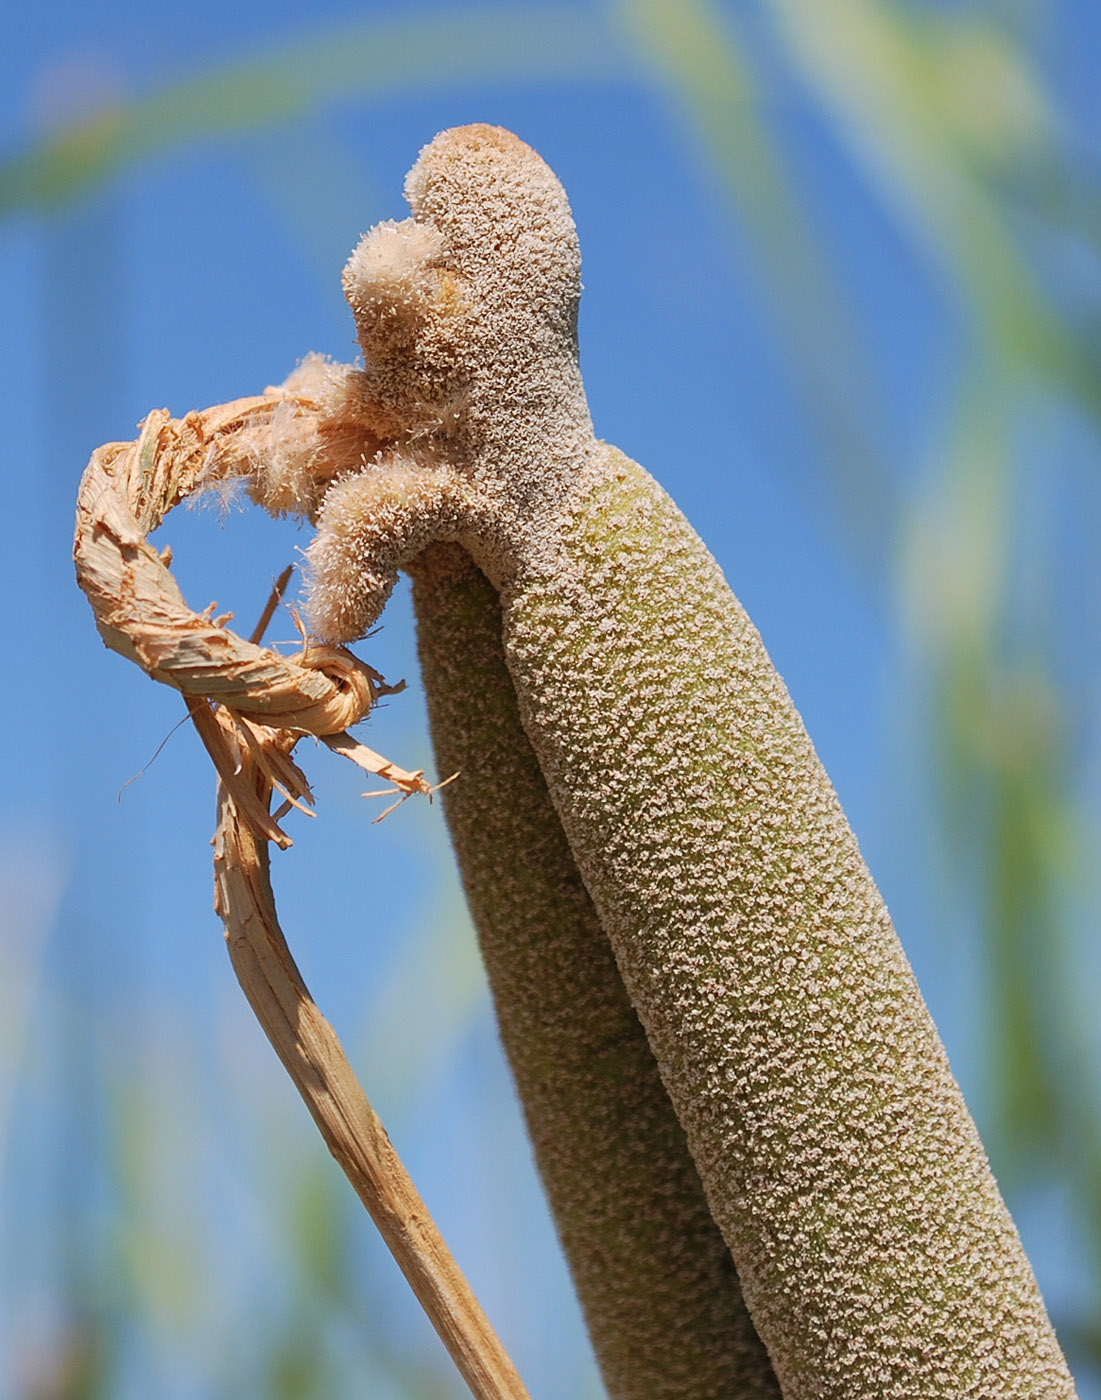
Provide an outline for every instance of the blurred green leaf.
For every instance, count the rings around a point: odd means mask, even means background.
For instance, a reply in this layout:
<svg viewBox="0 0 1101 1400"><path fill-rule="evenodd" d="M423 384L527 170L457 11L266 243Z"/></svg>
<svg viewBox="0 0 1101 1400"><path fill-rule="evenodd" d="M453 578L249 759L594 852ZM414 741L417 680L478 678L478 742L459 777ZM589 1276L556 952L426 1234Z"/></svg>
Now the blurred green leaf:
<svg viewBox="0 0 1101 1400"><path fill-rule="evenodd" d="M1008 357L1075 398L1094 415L1101 413L1101 380L1089 351L1046 298L1019 247L999 191L998 176L1061 164L1055 142L1058 128L1024 54L991 24L970 13L886 0L768 0L786 52L868 180L895 215L900 230L952 284L953 295L969 310L973 331L990 359ZM964 60L981 54L984 67L972 74Z"/></svg>
<svg viewBox="0 0 1101 1400"><path fill-rule="evenodd" d="M433 91L500 80L535 82L617 77L625 67L598 10L589 5L563 4L541 9L501 5L417 10L409 19L365 21L303 34L258 54L152 92L149 96L102 111L60 131L0 165L0 218L22 209L51 209L155 153L198 140L220 138L299 118L320 106L350 99L376 99L398 92Z"/></svg>
<svg viewBox="0 0 1101 1400"><path fill-rule="evenodd" d="M1101 242L1101 206L1093 177L1072 161L1055 105L1018 35L996 17L1014 4L945 7L897 0L766 0L786 78L807 94L909 246L934 270L945 309L966 325L955 396L945 410L932 404L925 431L934 445L916 495L908 499L881 449L883 397L856 318L774 118L773 91L737 7L706 0L615 0L610 5L458 6L314 31L75 122L0 165L0 216L28 209L50 213L153 153L234 135L254 177L321 267L348 253L332 210L369 204L323 114L332 104L495 82L647 81L672 105L704 172L725 190L751 238L751 275L766 288L801 401L820 429L832 497L859 551L899 549L927 726L910 737L936 775L940 823L958 884L981 906L990 979L989 1058L999 1097L999 1155L1027 1186L1062 1152L1095 1250L1095 1296L1101 1296L1101 1126L1096 1078L1069 969L1072 913L1096 912L1096 889L1087 893L1091 823L1074 773L1077 717L1049 645L1061 621L1041 599L1023 620L1012 593L1022 509L1020 452L1039 400L1052 394L1100 416L1097 325L1049 281L1030 241L1038 230L1095 256ZM179 1123L165 1105L200 1098L208 1087L194 1063L130 1071L79 1061L79 1047L108 1035L68 1028L60 1097L85 1156L59 1208L61 1320L53 1359L28 1378L27 1397L86 1400L114 1393L120 1357L164 1334L166 1321L202 1313L204 1273L218 1257L210 1239L172 1227L166 1196L180 1184ZM368 1394L374 1379L408 1397L456 1395L451 1374L377 1331L352 1259L348 1192L329 1163L310 1158L277 1175L274 1215L285 1228L292 1287L257 1306L256 1338L233 1338L220 1366L221 1392L302 1400L342 1392L352 1371ZM477 959L447 912L407 943L369 1017L365 1077L398 1109L434 1077L485 1002ZM1066 1323L1082 1354L1101 1366L1101 1339L1086 1314ZM79 1132L81 1119L114 1103L114 1142ZM111 1183L107 1230L85 1180ZM217 1129L198 1113L187 1130L197 1138ZM1089 561L1075 574L1084 590L1099 584ZM1043 566L1049 569L1059 541L1045 536Z"/></svg>
<svg viewBox="0 0 1101 1400"><path fill-rule="evenodd" d="M681 0L673 7L660 0L615 0L614 10L626 38L653 73L659 89L668 94L702 160L703 173L717 179L750 233L756 273L778 318L784 352L797 372L796 387L820 433L824 449L823 472L830 475L830 504L842 522L848 543L866 560L877 563L895 511L894 489L878 443L876 373L839 284L812 232L815 222L788 172L787 161L766 120L760 85L749 55L714 0Z"/></svg>

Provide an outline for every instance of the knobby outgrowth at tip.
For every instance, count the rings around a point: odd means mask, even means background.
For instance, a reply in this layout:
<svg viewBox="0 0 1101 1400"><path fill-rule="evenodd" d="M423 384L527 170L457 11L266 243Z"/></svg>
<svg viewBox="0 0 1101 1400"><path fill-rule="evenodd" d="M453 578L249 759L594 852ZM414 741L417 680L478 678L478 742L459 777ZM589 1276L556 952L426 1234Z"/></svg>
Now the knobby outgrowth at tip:
<svg viewBox="0 0 1101 1400"><path fill-rule="evenodd" d="M594 436L577 360L580 249L561 184L535 151L503 129L475 125L442 133L422 152L405 186L413 216L369 231L343 273L364 359L359 368L308 357L283 388L315 414L276 413L255 428L247 453L251 493L272 511L305 514L318 525L309 553L311 628L328 643L356 640L378 619L401 568L412 575L424 676L440 772L463 772L445 794L446 811L534 1148L610 1394L617 1400L960 1400L1059 1400L1075 1393L1028 1263L880 895L781 678L715 562L674 504L642 468Z"/></svg>

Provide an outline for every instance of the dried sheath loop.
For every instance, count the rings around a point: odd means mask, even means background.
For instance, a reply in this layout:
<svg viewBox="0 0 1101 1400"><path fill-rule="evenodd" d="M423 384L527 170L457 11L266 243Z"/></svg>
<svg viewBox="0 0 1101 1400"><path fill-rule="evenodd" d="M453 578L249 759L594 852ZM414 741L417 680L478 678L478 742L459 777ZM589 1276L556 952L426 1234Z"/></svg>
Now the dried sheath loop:
<svg viewBox="0 0 1101 1400"><path fill-rule="evenodd" d="M306 417L319 412L309 400L292 400L279 390L173 419L163 409L149 414L136 442L107 444L94 453L81 483L74 551L78 582L89 599L105 644L139 664L148 674L194 698L203 698L243 712L258 724L318 735L339 733L364 717L375 696L371 671L343 648L322 648L291 659L241 638L187 605L164 559L145 539L170 509L199 486L218 478L247 475L252 466L247 456L248 430L269 421L278 407Z"/></svg>

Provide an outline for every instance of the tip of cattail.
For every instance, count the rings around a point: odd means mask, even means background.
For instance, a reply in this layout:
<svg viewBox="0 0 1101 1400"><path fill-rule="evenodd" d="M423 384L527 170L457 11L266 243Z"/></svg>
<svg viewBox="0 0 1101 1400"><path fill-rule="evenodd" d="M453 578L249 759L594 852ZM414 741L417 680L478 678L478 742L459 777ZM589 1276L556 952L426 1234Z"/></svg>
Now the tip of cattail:
<svg viewBox="0 0 1101 1400"><path fill-rule="evenodd" d="M484 123L446 129L423 148L406 181L405 191L416 222L436 227L444 238L446 266L461 278L475 300L531 307L542 319L561 324L571 337L580 289L580 254L577 235L566 192L552 169L532 147L509 131Z"/></svg>

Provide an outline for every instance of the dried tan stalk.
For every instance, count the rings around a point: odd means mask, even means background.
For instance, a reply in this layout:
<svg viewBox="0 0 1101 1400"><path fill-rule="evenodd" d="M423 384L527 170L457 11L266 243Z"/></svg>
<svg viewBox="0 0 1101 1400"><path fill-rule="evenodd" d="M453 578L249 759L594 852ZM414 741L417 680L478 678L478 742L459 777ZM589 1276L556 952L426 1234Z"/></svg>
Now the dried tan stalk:
<svg viewBox="0 0 1101 1400"><path fill-rule="evenodd" d="M279 927L270 883L267 845L241 815L223 783L219 785L219 818L215 841L216 901L236 974L256 1016L307 1105L330 1150L361 1199L470 1388L479 1400L526 1400L527 1391L454 1260L358 1082L335 1033L310 996ZM247 755L241 761L257 801L264 803L269 785Z"/></svg>
<svg viewBox="0 0 1101 1400"><path fill-rule="evenodd" d="M342 647L310 646L289 659L258 644L287 579L281 579L251 641L245 641L211 616L190 610L169 570L170 554L154 551L145 537L195 487L223 476L246 476L250 469L250 435L279 409L307 420L320 412L314 403L271 390L174 421L164 410L149 415L136 442L108 444L94 454L80 486L74 552L78 581L89 598L104 642L183 694L190 716L219 773L219 818L215 841L216 905L224 923L231 960L247 999L334 1155L369 1213L477 1400L527 1400L527 1391L432 1220L347 1060L337 1037L309 994L279 925L269 875L268 843L292 844L269 811L273 788L295 807L311 801L307 780L290 755L303 733L317 734L330 748L392 783L399 797L434 791L421 773L402 769L345 733L387 689L378 674Z"/></svg>

